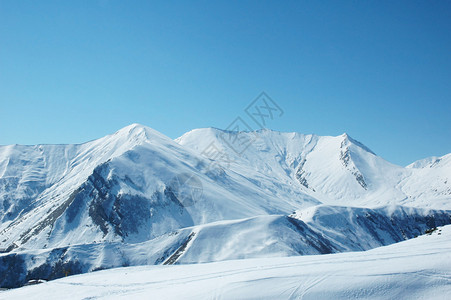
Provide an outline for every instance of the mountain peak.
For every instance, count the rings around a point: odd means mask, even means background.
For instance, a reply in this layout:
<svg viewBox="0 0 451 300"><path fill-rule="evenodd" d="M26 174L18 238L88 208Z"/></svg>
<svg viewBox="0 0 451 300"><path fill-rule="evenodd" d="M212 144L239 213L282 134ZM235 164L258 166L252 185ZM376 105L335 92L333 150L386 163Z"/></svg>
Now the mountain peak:
<svg viewBox="0 0 451 300"><path fill-rule="evenodd" d="M135 123L133 123L129 125L122 128L115 133L135 133L147 130L148 129L152 129L148 127L141 124Z"/></svg>
<svg viewBox="0 0 451 300"><path fill-rule="evenodd" d="M343 143L347 143L346 142L353 144L357 146L374 155L376 155L372 150L360 142L354 139L346 133L344 133L339 137L343 138Z"/></svg>
<svg viewBox="0 0 451 300"><path fill-rule="evenodd" d="M345 140L353 139L349 136L349 134L345 132L339 136L341 137Z"/></svg>
<svg viewBox="0 0 451 300"><path fill-rule="evenodd" d="M133 123L115 132L112 136L114 136L122 139L123 138L127 140L139 141L143 142L148 141L155 139L167 141L172 141L171 139L158 131L151 128L147 126L137 123Z"/></svg>
<svg viewBox="0 0 451 300"><path fill-rule="evenodd" d="M451 162L451 153L440 157L434 156L433 156L418 160L406 166L406 168L413 169L432 168L442 166L449 166Z"/></svg>

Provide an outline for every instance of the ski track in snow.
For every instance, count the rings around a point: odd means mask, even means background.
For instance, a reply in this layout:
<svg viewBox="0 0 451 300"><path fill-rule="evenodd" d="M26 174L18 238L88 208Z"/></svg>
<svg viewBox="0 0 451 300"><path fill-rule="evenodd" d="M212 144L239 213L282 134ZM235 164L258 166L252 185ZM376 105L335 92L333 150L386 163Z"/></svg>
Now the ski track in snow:
<svg viewBox="0 0 451 300"><path fill-rule="evenodd" d="M107 270L69 277L33 286L0 292L0 299L59 299L65 296L74 299L111 299L122 298L145 299L316 299L386 299L396 297L400 299L449 299L451 293L451 225L442 228L441 234L425 235L408 241L367 251L314 256L268 258L228 261L204 264L161 266L131 267Z"/></svg>

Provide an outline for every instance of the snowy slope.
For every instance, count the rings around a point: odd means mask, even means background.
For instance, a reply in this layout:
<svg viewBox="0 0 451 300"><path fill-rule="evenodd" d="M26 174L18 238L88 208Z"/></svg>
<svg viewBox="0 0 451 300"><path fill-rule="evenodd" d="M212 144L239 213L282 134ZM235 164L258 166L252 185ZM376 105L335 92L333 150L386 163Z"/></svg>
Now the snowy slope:
<svg viewBox="0 0 451 300"><path fill-rule="evenodd" d="M191 265L131 267L102 271L70 277L46 283L8 291L0 292L0 298L11 299L59 299L63 298L78 299L94 298L101 299L131 298L136 299L210 299L214 298L229 299L394 299L449 299L451 295L451 226L447 226L431 234L397 244L368 251L315 256L307 256L282 258L266 258Z"/></svg>
<svg viewBox="0 0 451 300"><path fill-rule="evenodd" d="M376 209L326 206L322 205L301 210L289 216L279 215L265 215L237 220L221 221L184 228L140 243L125 243L121 242L81 244L54 249L17 251L0 255L0 287L15 287L20 286L33 279L54 279L70 274L83 273L106 268L153 264L188 264L240 259L321 254L366 250L406 240L421 235L431 228L451 223L451 211L437 211L400 207L387 207Z"/></svg>
<svg viewBox="0 0 451 300"><path fill-rule="evenodd" d="M400 204L407 204L415 201L419 206L428 207L433 207L433 202L442 203L444 208L451 197L451 153L440 157L429 158L415 162L406 167L411 172L411 176L400 182L398 186L408 196L405 200L400 202Z"/></svg>
<svg viewBox="0 0 451 300"><path fill-rule="evenodd" d="M169 139L154 130L136 124L132 124L113 134L97 140L77 145L42 145L30 146L18 145L0 146L0 210L3 221L13 220L22 210L30 210L29 204L53 197L62 191L55 191L57 187L66 194L72 192L74 187L86 180L96 167L114 157L118 156L149 139L150 136L163 140Z"/></svg>
<svg viewBox="0 0 451 300"><path fill-rule="evenodd" d="M442 208L451 208L451 155L435 159L436 163L423 168L413 167L428 164L418 162L406 168L391 164L375 154L364 145L345 134L336 137L308 135L296 133L282 133L265 129L255 132L232 132L211 128L192 130L176 140L180 144L207 156L210 145L214 145L219 151L227 154L232 162L224 164L236 172L259 182L265 187L286 186L301 190L323 203L334 205L348 205L374 207L385 205L398 204L421 207ZM237 154L238 145L247 141L248 148Z"/></svg>
<svg viewBox="0 0 451 300"><path fill-rule="evenodd" d="M221 220L231 220L265 214L286 214L300 208L318 204L319 202L301 191L277 185L272 188L262 188L261 184L247 179L231 170L225 170L218 166L212 167L207 160L151 129L138 125L131 125L108 137L86 144L75 146L79 148L72 156L52 158L56 160L61 159L65 168L57 168L57 164L43 164L48 167L42 171L43 176L48 173L50 178L60 178L54 183L45 177L42 181L43 190L37 195L29 194L30 204L24 205L20 217L5 223L0 231L0 248L9 251L15 249L33 249L62 247L75 244L98 242L142 242L162 234L186 227ZM201 183L202 196L197 199L178 199L173 190L173 179L180 174L191 174ZM21 183L25 173L20 170L13 171L8 163L5 173L12 173L6 179L19 177ZM19 184L17 188L5 186L5 199L18 195L17 190L23 186ZM36 169L41 157L30 155L29 168ZM191 205L182 202L189 200Z"/></svg>

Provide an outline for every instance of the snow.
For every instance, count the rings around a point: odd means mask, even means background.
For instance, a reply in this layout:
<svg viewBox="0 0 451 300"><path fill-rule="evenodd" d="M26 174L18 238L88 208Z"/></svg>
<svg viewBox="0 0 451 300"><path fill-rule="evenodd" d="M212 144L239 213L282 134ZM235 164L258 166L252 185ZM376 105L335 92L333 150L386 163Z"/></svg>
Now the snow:
<svg viewBox="0 0 451 300"><path fill-rule="evenodd" d="M322 254L366 250L402 241L422 234L431 227L449 224L451 212L427 210L417 208L393 207L385 207L377 209L342 207L322 205L297 211L291 215L264 215L242 219L217 221L205 224L187 227L137 243L127 240L130 236L124 241L117 240L112 242L83 243L59 248L16 250L11 253L0 254L0 283L5 287L18 287L30 280L44 279L48 280L65 276L66 272L73 274L90 272L95 270L126 266L162 264L187 264L213 262L229 260ZM53 237L64 241L70 234ZM14 276L9 275L4 268L14 270ZM158 224L164 224L158 219Z"/></svg>
<svg viewBox="0 0 451 300"><path fill-rule="evenodd" d="M212 128L192 130L175 140L180 144L202 154L211 143L231 157L230 170L259 182L263 186L278 189L296 189L325 204L334 205L373 207L396 204L443 209L451 209L451 154L438 158L431 158L416 162L404 168L393 164L378 156L364 145L345 134L335 137L276 132L271 130L262 130L255 132L230 132ZM226 143L229 140L252 140L249 146L240 156Z"/></svg>
<svg viewBox="0 0 451 300"><path fill-rule="evenodd" d="M332 256L279 258L281 257L367 250L399 242L421 234L432 227L451 223L451 154L422 160L405 167L391 164L346 134L334 137L278 132L266 129L253 132L233 132L210 128L192 130L175 141L148 127L133 123L111 135L79 145L0 146L0 251L0 282L5 286L19 286L28 274L37 274L35 279L58 278L68 270L57 267L71 262L78 273L123 266L172 263L185 264L219 263L209 265L132 269L155 276L179 276L166 270L180 270L180 274L209 274L206 268L216 267L240 274L241 266L257 263L269 266L265 278L255 277L253 283L263 289L266 284L283 286L292 282L280 295L290 290L296 296L307 288L298 282L299 290L294 290L296 276L316 282L319 273L307 267L309 260L321 265L322 261L338 257L337 272L344 272L343 279L334 276L337 290L349 277L347 259L359 261L364 254L360 253ZM194 179L199 193L187 193L188 199L181 198L177 192L176 179L187 175ZM377 292L379 284L384 292L393 293L398 289L395 281L404 278L402 274L385 276L394 291L389 291L382 276L376 287L362 279L361 283ZM221 291L233 299L234 292L252 290L251 280L225 286ZM433 293L428 286L408 274L421 289L413 296ZM284 277L269 267L273 261L295 277ZM231 141L249 141L248 147L239 153ZM287 265L300 263L309 273L305 276ZM364 278L380 278L372 273L363 273ZM368 261L360 263L367 269L375 267ZM327 271L336 264L321 266ZM358 292L349 287L352 296ZM331 289L331 295L341 296ZM364 253L378 253L376 249ZM425 255L420 248L418 256ZM221 261L239 260L229 263Z"/></svg>
<svg viewBox="0 0 451 300"><path fill-rule="evenodd" d="M41 193L26 195L31 200L18 208L22 216L11 222L2 224L0 248L5 249L14 244L23 249L50 248L99 241L118 241L122 239L112 234L112 227L101 231L90 215L90 210L96 203L85 198L94 193L100 197L103 192L97 191L99 178L107 184L113 186L109 191L112 203L102 205L103 214L109 215L113 211L114 197L138 197L152 206L155 211L151 223L143 219L142 230L127 239L131 242L139 242L184 227L222 220L230 220L276 213L289 213L296 209L318 204L318 201L300 191L273 181L260 183L258 179L247 178L231 170L224 170L219 167L212 168L208 160L149 128L133 125L123 129L112 135L86 144L74 145L77 150L67 157L58 156L53 159L68 167L61 169L56 168L57 164L48 165L42 173L60 179L43 183L37 182L43 186ZM165 206L167 202L159 200L158 195L163 195L175 176L185 173L193 174L202 182L203 196L191 207L186 207L179 213L177 207L173 205L172 210ZM33 156L34 146L25 147L16 153L24 153L30 157L30 163L23 164L34 169L41 156ZM22 198L17 192L17 188L5 189L5 198L14 196ZM39 225L41 220L52 221L52 229ZM20 178L25 173L21 170L17 170L11 176ZM74 208L62 211L60 215L53 213L60 208ZM75 218L70 216L72 210L78 212ZM5 171L13 172L8 164ZM70 146L53 146L66 148Z"/></svg>
<svg viewBox="0 0 451 300"><path fill-rule="evenodd" d="M129 267L100 271L82 275L73 276L41 284L0 292L0 298L9 299L60 299L64 298L79 299L121 299L125 298L142 299L210 299L214 298L229 299L393 299L446 299L451 297L451 226L444 226L430 235L426 235L404 242L367 251L316 256L286 257L234 260L214 263L185 265Z"/></svg>

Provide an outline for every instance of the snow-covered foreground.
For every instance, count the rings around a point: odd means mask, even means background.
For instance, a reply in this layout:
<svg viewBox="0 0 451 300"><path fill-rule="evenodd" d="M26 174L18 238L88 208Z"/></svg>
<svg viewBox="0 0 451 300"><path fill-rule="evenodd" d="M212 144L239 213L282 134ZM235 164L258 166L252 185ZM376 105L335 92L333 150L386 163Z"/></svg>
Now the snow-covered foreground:
<svg viewBox="0 0 451 300"><path fill-rule="evenodd" d="M428 235L399 243L367 251L325 255L237 260L203 264L185 265L130 267L100 271L82 275L72 276L38 285L0 292L0 299L74 299L95 298L112 299L116 298L145 299L290 299L298 298L307 299L451 299L451 226L447 225Z"/></svg>

